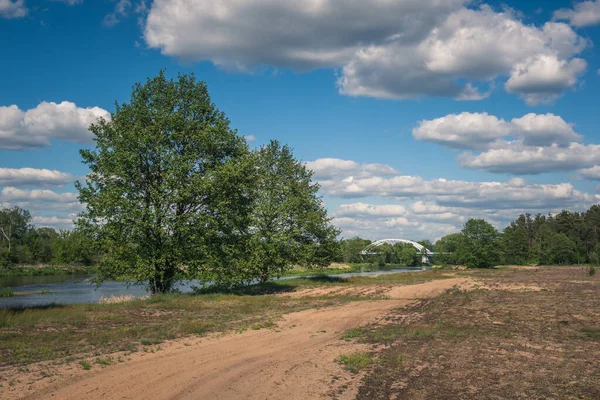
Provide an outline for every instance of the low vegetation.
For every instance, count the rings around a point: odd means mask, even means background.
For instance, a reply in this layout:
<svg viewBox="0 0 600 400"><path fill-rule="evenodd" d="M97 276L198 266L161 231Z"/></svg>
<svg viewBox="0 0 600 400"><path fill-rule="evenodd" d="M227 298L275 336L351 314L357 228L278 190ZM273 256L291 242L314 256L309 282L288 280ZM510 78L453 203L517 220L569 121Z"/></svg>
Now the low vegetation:
<svg viewBox="0 0 600 400"><path fill-rule="evenodd" d="M371 366L359 391L358 399L417 398L440 398L440 394L451 394L456 398L572 398L593 399L600 398L600 368L597 363L600 353L600 327L597 316L600 300L597 295L600 284L600 279L588 276L585 268L569 267L548 267L528 270L504 270L485 278L488 287L496 290L450 291L434 299L423 300L411 307L399 310L381 323L354 329L346 333L342 339L375 345L377 362Z"/></svg>

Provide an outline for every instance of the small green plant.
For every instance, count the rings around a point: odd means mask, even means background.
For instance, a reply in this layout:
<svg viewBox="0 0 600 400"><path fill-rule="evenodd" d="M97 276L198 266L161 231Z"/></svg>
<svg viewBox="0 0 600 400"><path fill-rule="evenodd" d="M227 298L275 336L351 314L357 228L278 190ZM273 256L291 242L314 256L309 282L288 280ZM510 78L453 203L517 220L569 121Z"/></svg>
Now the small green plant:
<svg viewBox="0 0 600 400"><path fill-rule="evenodd" d="M588 276L592 277L595 276L596 272L595 266L594 265L590 265L592 266L589 266L588 271Z"/></svg>
<svg viewBox="0 0 600 400"><path fill-rule="evenodd" d="M145 346L148 346L162 343L162 340L157 339L145 338L141 338L139 343Z"/></svg>
<svg viewBox="0 0 600 400"><path fill-rule="evenodd" d="M345 334L342 337L343 340L350 341L351 339L358 338L362 336L366 333L366 329L363 327L358 327L349 331Z"/></svg>
<svg viewBox="0 0 600 400"><path fill-rule="evenodd" d="M10 288L1 288L0 291L0 298L4 298L11 297L15 296L15 291Z"/></svg>
<svg viewBox="0 0 600 400"><path fill-rule="evenodd" d="M84 370L91 370L92 366L88 361L84 360L83 360L79 363Z"/></svg>
<svg viewBox="0 0 600 400"><path fill-rule="evenodd" d="M344 366L345 369L351 372L356 373L372 365L374 361L373 360L371 355L367 353L354 353L346 355L341 355L336 361Z"/></svg>
<svg viewBox="0 0 600 400"><path fill-rule="evenodd" d="M594 328L582 328L581 327L580 332L584 333L587 337L594 339L600 339L600 329Z"/></svg>
<svg viewBox="0 0 600 400"><path fill-rule="evenodd" d="M47 289L42 289L40 292L40 294L52 294L53 292L51 290Z"/></svg>
<svg viewBox="0 0 600 400"><path fill-rule="evenodd" d="M97 358L96 359L96 363L103 367L105 367L113 364L113 362L112 357L101 358L99 357Z"/></svg>

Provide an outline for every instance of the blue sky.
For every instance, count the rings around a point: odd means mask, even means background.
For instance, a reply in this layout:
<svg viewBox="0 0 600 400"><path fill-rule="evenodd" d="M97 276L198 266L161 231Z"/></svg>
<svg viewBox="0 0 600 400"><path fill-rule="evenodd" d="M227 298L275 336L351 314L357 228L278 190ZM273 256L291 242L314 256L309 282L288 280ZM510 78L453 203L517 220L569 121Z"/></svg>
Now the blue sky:
<svg viewBox="0 0 600 400"><path fill-rule="evenodd" d="M275 138L293 147L296 155L315 170L326 205L345 236L427 238L435 239L459 229L467 217L486 218L500 228L521 212L555 212L563 208L584 209L599 201L600 159L597 102L600 85L600 60L596 46L600 41L600 0L581 2L562 1L494 2L451 0L437 2L437 7L417 0L311 0L298 4L267 0L223 0L217 8L209 1L175 0L140 1L136 0L0 0L0 205L29 207L36 224L68 229L79 208L71 181L87 172L77 151L91 143L86 127L95 118L114 110L114 101L127 101L133 84L166 69L169 76L192 72L207 82L214 102L227 114L241 135L254 137L253 147Z"/></svg>

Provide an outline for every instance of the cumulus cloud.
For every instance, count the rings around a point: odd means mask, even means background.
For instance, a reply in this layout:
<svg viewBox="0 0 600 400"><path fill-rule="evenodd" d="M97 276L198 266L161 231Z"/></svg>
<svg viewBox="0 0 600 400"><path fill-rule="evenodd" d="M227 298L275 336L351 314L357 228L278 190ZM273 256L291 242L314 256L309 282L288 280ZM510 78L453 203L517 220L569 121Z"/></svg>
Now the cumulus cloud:
<svg viewBox="0 0 600 400"><path fill-rule="evenodd" d="M7 168L0 168L0 185L33 186L58 186L73 182L75 178L71 174L55 170L44 169L26 168L15 169Z"/></svg>
<svg viewBox="0 0 600 400"><path fill-rule="evenodd" d="M583 178L591 180L600 180L600 165L596 165L594 166L589 168L578 170L579 173Z"/></svg>
<svg viewBox="0 0 600 400"><path fill-rule="evenodd" d="M552 101L566 90L574 86L586 67L585 61L574 57L588 44L565 23L549 22L540 27L523 24L512 10L497 12L485 5L478 8L466 8L467 0L434 1L425 3L415 0L376 0L368 2L353 0L313 0L308 2L283 2L275 0L223 0L217 4L187 0L157 0L152 3L145 22L144 37L148 47L160 49L164 54L195 61L208 60L226 68L246 70L261 66L290 67L300 71L322 68L342 68L338 83L340 94L398 99L426 96L441 96L467 100L483 99L490 93L482 88L489 88L497 77L510 77L505 89L523 96L531 104Z"/></svg>
<svg viewBox="0 0 600 400"><path fill-rule="evenodd" d="M600 164L600 145L590 144L571 143L568 147L562 147L555 144L547 147L538 147L526 146L519 142L506 142L502 148L491 149L478 155L470 154L463 154L458 157L459 163L465 167L490 172L520 174L536 174L559 171L568 171Z"/></svg>
<svg viewBox="0 0 600 400"><path fill-rule="evenodd" d="M374 217L378 218L383 217L399 217L405 215L407 211L405 207L401 205L373 205L361 203L355 203L353 204L344 204L338 207L334 215L337 217Z"/></svg>
<svg viewBox="0 0 600 400"><path fill-rule="evenodd" d="M28 11L24 4L24 0L0 0L0 17L9 19L14 18L19 18L23 17L27 15Z"/></svg>
<svg viewBox="0 0 600 400"><path fill-rule="evenodd" d="M554 12L553 18L556 20L567 20L572 25L578 27L590 26L600 24L600 1L596 0L591 1L584 1L575 4L573 9L560 9Z"/></svg>
<svg viewBox="0 0 600 400"><path fill-rule="evenodd" d="M74 226L74 217L68 217L46 216L32 216L32 223L38 227L48 227L60 229L72 229Z"/></svg>
<svg viewBox="0 0 600 400"><path fill-rule="evenodd" d="M248 135L243 137L245 138L247 142L254 142L256 139L257 138L253 135Z"/></svg>
<svg viewBox="0 0 600 400"><path fill-rule="evenodd" d="M56 139L81 143L90 143L93 136L88 130L89 126L99 118L109 119L110 115L107 111L99 107L81 108L70 102L64 101L60 103L43 102L33 109L24 111L15 105L7 106L0 106L0 149L22 150L49 146L52 139Z"/></svg>
<svg viewBox="0 0 600 400"><path fill-rule="evenodd" d="M144 34L145 40L151 48L159 48L165 54L191 60L210 60L222 66L244 69L262 65L308 69L339 66L348 60L365 43L372 43L392 38L405 43L418 42L449 12L461 6L467 0L432 1L425 6L419 0L375 0L367 2L360 0L311 0L307 2L284 2L277 0L226 0L216 3L187 0L155 0L152 5L147 18Z"/></svg>
<svg viewBox="0 0 600 400"><path fill-rule="evenodd" d="M581 141L583 137L575 132L572 126L560 117L550 113L546 114L538 114L530 113L519 118L515 118L508 122L495 116L484 113L472 113L464 112L460 114L451 114L431 120L422 120L413 130L413 135L416 139L440 144L453 149L476 150L484 150L496 147L505 147L508 141L500 139L518 138L520 143L526 146L550 146L554 145L567 146L571 143Z"/></svg>
<svg viewBox="0 0 600 400"><path fill-rule="evenodd" d="M340 175L349 176L367 176L380 175L385 176L390 175L394 175L398 173L395 169L387 165L375 163L369 164L360 164L354 161L334 158L321 158L314 161L306 162L305 164L308 169L314 172L313 178L320 180L328 180Z"/></svg>
<svg viewBox="0 0 600 400"><path fill-rule="evenodd" d="M435 27L425 39L414 46L394 41L370 46L357 51L354 57L343 68L343 73L338 82L342 93L355 96L367 96L383 98L407 98L425 95L462 98L484 98L470 82L489 82L499 77L511 75L505 89L523 96L531 104L554 100L567 89L572 87L586 67L585 61L572 57L584 49L587 43L565 24L550 22L539 28L523 24L510 11L498 13L485 5L476 10L463 8L449 15L443 23Z"/></svg>
<svg viewBox="0 0 600 400"><path fill-rule="evenodd" d="M26 201L33 202L31 201L40 202L59 202L68 203L77 201L78 197L77 193L72 193L68 192L64 193L58 193L50 190L42 189L38 189L28 190L7 186L0 191L0 201L7 202Z"/></svg>
<svg viewBox="0 0 600 400"><path fill-rule="evenodd" d="M541 103L550 103L554 101L559 97L568 89L574 87L577 82L579 77L584 73L587 67L587 63L583 59L577 58L569 60L561 60L553 55L537 55L522 62L514 65L511 71L509 80L506 82L505 87L508 92L519 94L530 105L537 105Z"/></svg>
<svg viewBox="0 0 600 400"><path fill-rule="evenodd" d="M587 205L599 200L600 197L576 190L571 183L545 184L527 183L524 179L514 178L504 182L490 181L477 182L473 181L438 179L427 180L419 176L414 176L397 174L384 176L372 174L356 177L350 169L342 171L334 163L329 171L323 166L319 175L323 179L318 179L324 194L334 197L359 199L375 196L399 200L415 199L421 202L426 201L442 206L507 209L513 208L534 209L549 209ZM392 213L391 209L380 206L372 207L359 203L353 205L351 209L342 209L339 216L374 215L378 213ZM412 212L432 213L435 211L425 209L423 204L417 202ZM443 213L448 211L440 208L436 213ZM399 213L401 209L393 209L393 213Z"/></svg>
<svg viewBox="0 0 600 400"><path fill-rule="evenodd" d="M512 135L514 127L509 123L492 115L485 113L472 113L464 112L460 114L450 114L443 117L431 120L422 120L412 132L415 139L432 142L456 149L466 149L475 150L488 148L493 143L501 138Z"/></svg>

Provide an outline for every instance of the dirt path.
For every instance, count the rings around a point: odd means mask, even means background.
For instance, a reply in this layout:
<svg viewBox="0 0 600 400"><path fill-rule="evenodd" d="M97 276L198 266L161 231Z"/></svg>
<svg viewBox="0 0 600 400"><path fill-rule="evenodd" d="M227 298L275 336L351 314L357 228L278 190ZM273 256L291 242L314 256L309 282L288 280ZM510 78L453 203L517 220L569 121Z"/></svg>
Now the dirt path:
<svg viewBox="0 0 600 400"><path fill-rule="evenodd" d="M456 285L466 284L468 280L455 278L395 288L391 294L392 300L355 302L339 307L304 311L286 315L276 330L266 329L200 340L190 346L191 339L175 341L159 352L138 354L130 361L98 370L84 371L78 368L63 372L54 382L47 379L3 393L7 398L58 399L265 399L354 398L358 378L346 372L334 361L339 355L357 350L358 345L340 340L341 335L347 330L382 318L392 309L407 305L416 298L436 295Z"/></svg>

